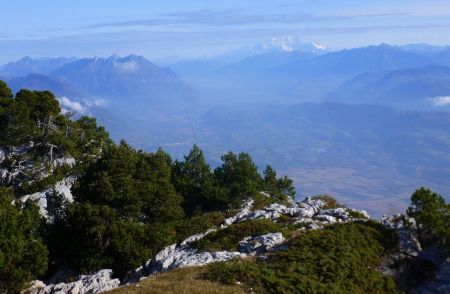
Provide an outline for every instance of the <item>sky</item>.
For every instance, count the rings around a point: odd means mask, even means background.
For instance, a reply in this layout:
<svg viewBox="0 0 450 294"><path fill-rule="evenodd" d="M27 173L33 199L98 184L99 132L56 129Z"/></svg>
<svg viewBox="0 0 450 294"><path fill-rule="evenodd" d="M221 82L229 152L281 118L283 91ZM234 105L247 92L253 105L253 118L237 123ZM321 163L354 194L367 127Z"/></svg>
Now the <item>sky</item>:
<svg viewBox="0 0 450 294"><path fill-rule="evenodd" d="M394 44L427 43L439 45L450 44L450 0L375 0L276 0L220 0L195 1L191 0L128 0L63 0L0 0L1 7L0 28L0 64L26 56L39 57L71 56L78 57L138 54L154 59L175 58L193 58L215 55L284 36L294 36L305 42L317 42L335 49L356 47L384 43Z"/></svg>

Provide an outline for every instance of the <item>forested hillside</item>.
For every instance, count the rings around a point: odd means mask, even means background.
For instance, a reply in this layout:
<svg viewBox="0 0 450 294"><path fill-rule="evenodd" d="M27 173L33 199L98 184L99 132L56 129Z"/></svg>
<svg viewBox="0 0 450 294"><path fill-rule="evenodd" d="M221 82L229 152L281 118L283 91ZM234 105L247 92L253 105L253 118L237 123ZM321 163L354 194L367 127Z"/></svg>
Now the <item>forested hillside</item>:
<svg viewBox="0 0 450 294"><path fill-rule="evenodd" d="M73 120L70 113L62 115L58 101L51 92L22 90L14 95L4 82L0 82L0 293L17 293L26 288L26 293L95 293L116 288L120 285L132 284L114 291L126 293L137 289L137 282L151 294L151 283L159 283L164 292L210 293L231 290L246 292L252 289L258 293L326 293L330 292L381 293L409 290L433 283L448 290L449 285L439 281L448 263L450 229L450 207L441 196L425 188L419 190L411 197L411 205L406 214L385 218L381 221L371 220L366 212L346 207L331 197L323 195L295 202L294 182L287 176L280 177L270 165L260 172L249 154L228 152L222 156L217 168L212 169L197 145L181 160L174 160L162 149L152 152L136 150L124 141L117 144L112 141L105 129L97 125L94 118L85 117ZM190 276L197 288L164 288L164 282L180 272ZM436 254L436 261L430 261L421 253ZM188 266L192 271L170 272Z"/></svg>

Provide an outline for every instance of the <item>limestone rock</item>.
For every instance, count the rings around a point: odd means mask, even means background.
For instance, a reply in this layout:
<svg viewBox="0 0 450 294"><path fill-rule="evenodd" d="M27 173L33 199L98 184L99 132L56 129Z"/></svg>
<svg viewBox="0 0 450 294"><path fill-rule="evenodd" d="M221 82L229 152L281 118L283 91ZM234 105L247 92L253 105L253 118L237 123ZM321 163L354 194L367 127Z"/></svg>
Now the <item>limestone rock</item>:
<svg viewBox="0 0 450 294"><path fill-rule="evenodd" d="M76 163L75 159L72 157L61 157L63 158L58 158L54 160L53 160L52 164L54 167L65 166L73 167Z"/></svg>
<svg viewBox="0 0 450 294"><path fill-rule="evenodd" d="M408 256L417 257L422 250L421 245L414 231L415 229L415 220L404 215L394 215L396 216L384 217L381 219L381 223L387 227L396 230L398 237L399 241L400 253L404 254Z"/></svg>
<svg viewBox="0 0 450 294"><path fill-rule="evenodd" d="M24 294L66 294L64 293L73 294L93 294L111 290L116 288L120 285L120 281L117 279L112 279L112 270L105 269L99 271L92 275L84 275L80 276L78 280L74 282L68 283L63 283L46 285L40 281L34 281L31 287L21 292Z"/></svg>
<svg viewBox="0 0 450 294"><path fill-rule="evenodd" d="M337 222L338 222L336 218L332 216L324 214L322 214L315 216L314 219L317 220L324 222L328 224L333 224Z"/></svg>
<svg viewBox="0 0 450 294"><path fill-rule="evenodd" d="M43 191L23 196L20 201L24 202L30 200L34 201L39 206L41 215L48 219L49 217L47 209L47 205L48 199L53 191L53 188L50 188ZM73 196L71 192L71 188L75 182L75 177L68 177L61 181L56 183L55 188L56 192L63 195L68 202L73 202Z"/></svg>
<svg viewBox="0 0 450 294"><path fill-rule="evenodd" d="M266 252L272 248L285 242L285 238L283 237L282 233L271 233L265 235L253 237L249 237L245 238L239 243L240 247L240 252L248 254L258 254Z"/></svg>

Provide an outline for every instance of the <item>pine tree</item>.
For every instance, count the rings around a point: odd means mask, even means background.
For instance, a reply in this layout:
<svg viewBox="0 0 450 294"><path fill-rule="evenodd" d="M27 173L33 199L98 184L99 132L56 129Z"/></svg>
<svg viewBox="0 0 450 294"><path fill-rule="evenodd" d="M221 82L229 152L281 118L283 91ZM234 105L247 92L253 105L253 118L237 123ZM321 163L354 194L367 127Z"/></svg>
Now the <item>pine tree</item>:
<svg viewBox="0 0 450 294"><path fill-rule="evenodd" d="M245 153L241 153L238 155L230 152L222 156L223 164L214 171L215 178L217 179L218 183L226 192L228 200L227 202L234 207L239 207L242 201L254 196L259 193L262 187L262 179L259 174L256 166L249 154Z"/></svg>
<svg viewBox="0 0 450 294"><path fill-rule="evenodd" d="M11 191L0 187L0 290L1 293L15 293L20 291L25 283L30 281L45 273L47 266L47 256L48 252L41 238L41 226L43 223L37 206L34 203L27 201L22 208L19 204L13 205Z"/></svg>
<svg viewBox="0 0 450 294"><path fill-rule="evenodd" d="M195 144L187 156L185 156L183 162L176 161L173 170L173 180L177 191L179 191L183 198L183 205L186 212L190 215L197 214L218 208L219 200L214 197L215 193L214 182L214 175L210 167L206 162L204 155L200 148Z"/></svg>

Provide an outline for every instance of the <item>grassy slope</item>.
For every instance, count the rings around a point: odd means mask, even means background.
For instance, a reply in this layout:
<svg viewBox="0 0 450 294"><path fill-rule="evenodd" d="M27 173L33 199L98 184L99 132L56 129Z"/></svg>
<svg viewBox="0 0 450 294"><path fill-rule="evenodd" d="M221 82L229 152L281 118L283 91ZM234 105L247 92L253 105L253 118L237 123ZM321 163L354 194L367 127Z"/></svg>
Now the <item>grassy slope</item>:
<svg viewBox="0 0 450 294"><path fill-rule="evenodd" d="M107 293L114 294L145 293L160 294L168 294L172 293L181 294L185 293L208 294L220 293L229 294L247 293L239 285L223 285L219 283L200 279L201 274L207 270L206 267L190 267L188 268L178 269L171 272L162 274L143 280L137 284L119 288Z"/></svg>

